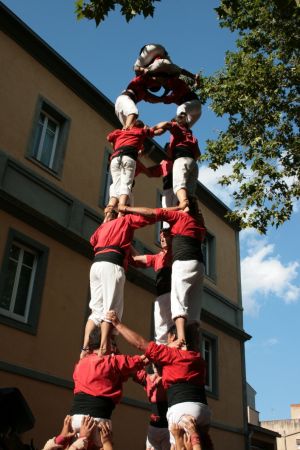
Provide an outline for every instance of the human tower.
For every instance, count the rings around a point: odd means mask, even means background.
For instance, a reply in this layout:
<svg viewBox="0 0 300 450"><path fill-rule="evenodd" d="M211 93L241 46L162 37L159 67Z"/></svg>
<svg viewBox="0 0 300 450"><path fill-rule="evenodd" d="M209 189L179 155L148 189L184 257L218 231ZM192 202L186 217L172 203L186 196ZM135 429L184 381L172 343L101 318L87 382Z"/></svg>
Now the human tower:
<svg viewBox="0 0 300 450"><path fill-rule="evenodd" d="M204 268L201 247L205 234L203 218L194 195L198 176L197 160L200 155L197 139L193 135L191 128L201 115L201 101L180 75L191 78L197 83L198 77L173 63L164 47L158 44L148 44L143 47L134 66L136 75L117 99L115 105L115 112L124 127L110 133L107 137L113 148L110 163L112 181L109 200L103 222L92 236L90 241L95 255L90 271L91 313L87 321L81 355L73 374L75 386L69 426L76 432L88 419L92 432L90 439L100 448L113 448L112 441L103 437L103 428L109 434L112 428L111 417L116 404L121 400L123 383L130 376L145 387L152 409L146 442L146 450L187 449L213 449L208 433L211 414L205 395L205 362L199 352L199 328ZM155 340L150 342L122 323L125 275L129 264L139 267L153 267L156 272L157 297L154 306ZM149 176L163 176L163 208L134 207L130 205L134 178L140 171ZM147 226L156 222L165 222L160 234L161 251L154 255L139 255L131 245L135 229ZM152 103L175 103L177 107L176 118L148 127L140 120L137 105L141 100ZM168 131L170 135L163 161L158 165L146 168L137 158L143 151L143 144L146 138L163 134ZM115 343L115 334L120 334L131 344L144 353L133 356L120 354ZM163 95L155 95L162 90ZM135 450L134 441L131 448Z"/></svg>

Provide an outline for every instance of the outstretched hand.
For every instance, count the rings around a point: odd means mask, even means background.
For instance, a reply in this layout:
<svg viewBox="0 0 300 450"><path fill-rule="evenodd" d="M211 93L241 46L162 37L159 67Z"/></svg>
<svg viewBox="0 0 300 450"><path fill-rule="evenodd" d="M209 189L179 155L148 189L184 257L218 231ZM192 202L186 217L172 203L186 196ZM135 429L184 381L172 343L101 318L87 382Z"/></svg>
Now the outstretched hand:
<svg viewBox="0 0 300 450"><path fill-rule="evenodd" d="M110 321L115 327L119 324L120 324L120 322L116 313L114 310L111 310L106 313L106 320Z"/></svg>
<svg viewBox="0 0 300 450"><path fill-rule="evenodd" d="M69 439L75 436L76 433L74 431L71 424L72 422L72 417L69 415L67 415L64 420L63 427L60 433L60 435L61 437Z"/></svg>
<svg viewBox="0 0 300 450"><path fill-rule="evenodd" d="M96 426L95 420L91 417L90 416L87 416L83 417L80 429L79 436L80 437L85 437L89 439L92 433Z"/></svg>
<svg viewBox="0 0 300 450"><path fill-rule="evenodd" d="M98 426L102 443L103 444L107 442L112 442L112 433L110 427L109 422L107 422L101 421L103 422L99 422Z"/></svg>

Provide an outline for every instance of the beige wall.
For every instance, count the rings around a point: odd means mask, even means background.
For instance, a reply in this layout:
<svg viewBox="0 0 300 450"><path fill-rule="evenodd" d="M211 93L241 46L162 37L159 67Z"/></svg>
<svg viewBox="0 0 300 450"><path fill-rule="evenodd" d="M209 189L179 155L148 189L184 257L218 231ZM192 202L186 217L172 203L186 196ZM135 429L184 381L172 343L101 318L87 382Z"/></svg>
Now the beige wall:
<svg viewBox="0 0 300 450"><path fill-rule="evenodd" d="M241 356L241 350L239 341L228 335L204 323L202 325L204 331L207 331L218 336L218 362L217 360L218 374L219 392L218 399L208 398L208 402L213 411L213 420L224 425L232 426L238 428L243 428L243 410L242 387Z"/></svg>
<svg viewBox="0 0 300 450"><path fill-rule="evenodd" d="M300 419L287 419L285 420L261 421L261 426L270 430L278 432L282 437L277 439L277 450L297 450L296 439L300 439Z"/></svg>
<svg viewBox="0 0 300 450"><path fill-rule="evenodd" d="M2 57L0 79L2 103L7 106L0 111L1 135L1 147L15 157L42 176L91 206L97 209L99 194L103 154L106 144L106 136L113 128L81 99L48 71L7 36L2 34L0 42L0 53ZM71 124L65 156L62 180L58 179L24 157L31 135L34 115L39 94L52 103L71 119Z"/></svg>

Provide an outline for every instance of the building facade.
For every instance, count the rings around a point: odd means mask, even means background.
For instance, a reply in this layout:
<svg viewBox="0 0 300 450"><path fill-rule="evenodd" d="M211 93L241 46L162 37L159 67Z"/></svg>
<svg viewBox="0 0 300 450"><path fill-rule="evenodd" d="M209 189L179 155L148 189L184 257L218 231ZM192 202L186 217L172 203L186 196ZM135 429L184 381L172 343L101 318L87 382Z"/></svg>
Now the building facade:
<svg viewBox="0 0 300 450"><path fill-rule="evenodd" d="M263 427L278 433L279 435L277 438L277 450L300 450L300 404L290 404L291 412L291 418L287 419L267 421L262 421L261 423Z"/></svg>
<svg viewBox="0 0 300 450"><path fill-rule="evenodd" d="M8 9L0 3L1 38L0 43L1 70L0 75L0 331L0 387L19 387L36 417L35 427L24 436L25 441L32 437L37 448L58 432L71 404L73 367L79 356L84 327L88 312L89 288L89 271L92 255L88 239L101 222L109 184L107 134L119 126L112 103L42 40ZM202 350L208 366L207 389L209 404L213 411L212 434L216 450L239 450L249 448L247 414L244 342L251 337L244 331L240 281L239 229L224 218L227 208L199 182L197 193L207 225L208 235L203 249L206 262L202 324ZM125 387L124 398L113 414L115 449L143 449L149 411L144 391L129 381ZM152 313L154 294L154 277L152 272L130 269L126 281L124 322L149 339L153 330ZM137 179L134 193L136 205L159 206L161 181L140 175ZM136 231L135 245L140 252L156 252L158 248L158 229L155 225ZM148 142L149 151L142 161L149 166L162 159L162 148L153 142ZM121 350L133 354L133 349L122 341Z"/></svg>

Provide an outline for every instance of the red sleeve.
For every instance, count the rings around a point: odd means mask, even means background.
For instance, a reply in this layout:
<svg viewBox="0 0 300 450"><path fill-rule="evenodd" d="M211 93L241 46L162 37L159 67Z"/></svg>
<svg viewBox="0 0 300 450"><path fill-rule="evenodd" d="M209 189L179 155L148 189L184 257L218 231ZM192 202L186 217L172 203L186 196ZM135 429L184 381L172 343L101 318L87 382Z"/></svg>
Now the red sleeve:
<svg viewBox="0 0 300 450"><path fill-rule="evenodd" d="M120 130L115 130L113 131L107 135L107 139L109 143L110 142L114 143L115 139L116 141L117 135Z"/></svg>
<svg viewBox="0 0 300 450"><path fill-rule="evenodd" d="M143 368L144 367L144 363L141 358L141 357L137 355L133 356L123 355L116 355L115 357L116 365L119 371L124 379L128 378L130 374L135 372Z"/></svg>
<svg viewBox="0 0 300 450"><path fill-rule="evenodd" d="M156 218L150 217L145 217L141 215L137 214L129 214L125 216L129 223L132 229L136 229L141 228L145 226L150 225L156 222Z"/></svg>
<svg viewBox="0 0 300 450"><path fill-rule="evenodd" d="M158 362L162 364L170 364L176 359L176 355L174 353L173 349L170 348L165 345L161 344L159 345L152 341L148 344L145 354L146 357L155 362Z"/></svg>
<svg viewBox="0 0 300 450"><path fill-rule="evenodd" d="M147 372L146 373L145 369L143 369L138 371L133 375L132 379L137 383L143 386L146 386Z"/></svg>
<svg viewBox="0 0 300 450"><path fill-rule="evenodd" d="M178 138L182 136L182 133L180 128L178 124L176 124L178 123L173 121L172 123L171 121L171 128L169 130L170 132L173 136Z"/></svg>
<svg viewBox="0 0 300 450"><path fill-rule="evenodd" d="M156 221L165 221L171 224L173 224L178 221L177 220L181 218L181 213L177 211L172 211L162 208L157 208L155 209L156 217Z"/></svg>
<svg viewBox="0 0 300 450"><path fill-rule="evenodd" d="M154 269L155 265L156 255L154 255L148 254L150 255L145 255L146 257L146 265L145 263L144 267L153 267Z"/></svg>

